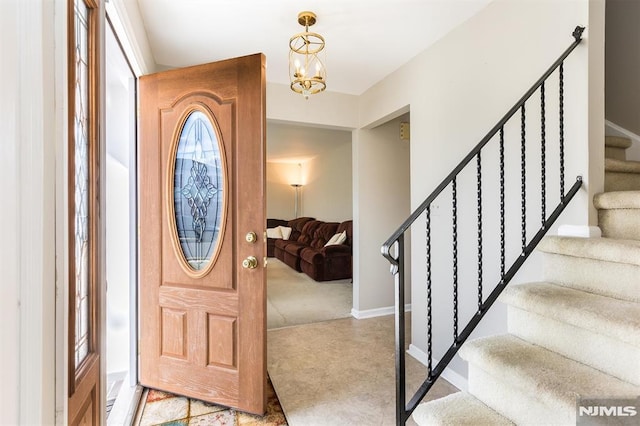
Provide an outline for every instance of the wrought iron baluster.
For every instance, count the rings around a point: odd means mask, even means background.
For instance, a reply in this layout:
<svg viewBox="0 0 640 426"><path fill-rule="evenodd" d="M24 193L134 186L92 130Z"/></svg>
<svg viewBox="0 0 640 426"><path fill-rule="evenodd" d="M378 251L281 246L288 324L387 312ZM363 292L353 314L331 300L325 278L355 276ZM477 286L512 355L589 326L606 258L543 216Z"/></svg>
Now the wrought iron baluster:
<svg viewBox="0 0 640 426"><path fill-rule="evenodd" d="M564 174L565 170L564 161L564 66L563 68L564 62L562 62L559 67L559 125L560 137L559 141L560 161L560 200L564 203L565 193L565 189Z"/></svg>
<svg viewBox="0 0 640 426"><path fill-rule="evenodd" d="M505 274L505 169L504 146L504 128L500 127L500 146L499 144L500 151L500 262L501 282L503 282Z"/></svg>
<svg viewBox="0 0 640 426"><path fill-rule="evenodd" d="M545 94L545 85L544 81L541 85L541 223L544 230L546 220L546 117Z"/></svg>
<svg viewBox="0 0 640 426"><path fill-rule="evenodd" d="M476 164L477 172L477 237L478 241L477 250L478 278L478 309L481 309L483 298L483 235L482 212L482 175L481 152L478 152L477 157L477 166Z"/></svg>
<svg viewBox="0 0 640 426"><path fill-rule="evenodd" d="M452 183L452 215L453 237L453 312L453 323L454 345L458 339L458 245L457 208L457 185L456 178L453 178Z"/></svg>
<svg viewBox="0 0 640 426"><path fill-rule="evenodd" d="M578 192L583 180L578 176L565 195L564 124L564 80L563 61L580 42L583 28L577 26L573 34L575 41L534 84L505 115L444 179L382 246L382 254L391 263L392 273L395 277L396 355L396 425L403 425L452 360L507 285L516 275L547 231ZM427 308L427 376L414 395L408 400L405 390L406 378L404 316L405 254L405 237L411 226L424 212L425 216ZM447 188L451 185L452 204L453 328L454 342L434 364L433 355L433 305L432 289L433 279L432 252L437 248L432 233L431 205ZM477 219L477 297L478 309L468 322L459 323L459 291L464 291L458 287L465 275L459 273L460 250L458 246L459 230L464 230L464 221L471 218L473 214L470 210L458 212L458 200L457 177L465 170L470 171L474 157L476 161ZM500 279L496 286L484 281L484 219L483 214L489 200L483 200L483 171L481 150L494 139L499 131L499 141ZM521 255L506 262L506 181L505 135L504 126L517 114L520 109L521 221ZM536 231L527 228L527 196L534 188L527 188L526 103L540 89L540 126L541 206L540 210L542 226ZM557 69L559 73L560 190L561 201L547 212L546 169L547 162L546 117L546 81ZM518 240L517 234L510 231L509 236L515 248ZM518 160L515 156L512 166L516 166ZM531 176L531 183L535 185L535 177Z"/></svg>
<svg viewBox="0 0 640 426"><path fill-rule="evenodd" d="M526 128L526 122L525 103L521 107L521 237L522 251L524 252L526 245Z"/></svg>
<svg viewBox="0 0 640 426"><path fill-rule="evenodd" d="M432 285L431 278L431 229L430 206L426 207L426 265L427 301L427 366L428 376L431 376L432 372L432 309L431 286Z"/></svg>
<svg viewBox="0 0 640 426"><path fill-rule="evenodd" d="M396 371L405 372L406 361L405 356L405 299L404 295L405 281L405 237L403 233L397 240L397 268L395 276L395 323L396 327L395 332L395 355ZM396 424L404 424L407 418L406 407L406 374L396 375Z"/></svg>

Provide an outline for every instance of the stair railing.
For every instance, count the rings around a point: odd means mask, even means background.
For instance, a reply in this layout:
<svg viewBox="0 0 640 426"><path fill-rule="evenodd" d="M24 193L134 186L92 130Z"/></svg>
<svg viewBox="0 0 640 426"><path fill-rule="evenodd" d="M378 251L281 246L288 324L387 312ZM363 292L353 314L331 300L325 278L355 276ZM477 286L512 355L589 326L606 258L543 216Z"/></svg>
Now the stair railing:
<svg viewBox="0 0 640 426"><path fill-rule="evenodd" d="M396 424L403 425L440 376L464 343L546 233L581 187L583 178L579 175L569 191L565 193L564 172L564 61L582 40L583 27L577 26L572 34L574 41L552 65L439 185L384 244L381 249L383 255L391 264L391 272L394 276L395 288ZM426 294L427 324L426 359L427 377L407 405L406 401L405 324L405 235L417 219L424 215L426 237ZM439 249L452 251L453 329L453 342L433 368L432 273L432 205L447 187L451 187L452 219L451 246ZM458 319L459 297L458 243L460 239L458 223L460 212L458 208L458 177L476 158L477 226L474 233L477 238L477 296L477 310L459 333ZM483 298L483 242L482 149L499 134L500 252L495 255L500 258L499 282L487 297ZM505 125L520 110L520 143L521 227L518 244L521 252L507 269L505 250ZM540 145L541 226L532 238L527 239L527 224L526 151L526 123L525 104L537 90L540 94ZM547 182L545 82L558 69L559 155L559 204L549 216L546 212Z"/></svg>

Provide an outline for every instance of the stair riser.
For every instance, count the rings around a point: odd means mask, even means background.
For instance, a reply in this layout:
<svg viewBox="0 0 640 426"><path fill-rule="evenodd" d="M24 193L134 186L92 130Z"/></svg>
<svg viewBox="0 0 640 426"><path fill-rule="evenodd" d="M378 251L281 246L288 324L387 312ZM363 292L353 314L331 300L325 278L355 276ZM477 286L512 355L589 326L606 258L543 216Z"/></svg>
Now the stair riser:
<svg viewBox="0 0 640 426"><path fill-rule="evenodd" d="M521 390L492 376L474 364L469 364L469 370L468 381L469 385L468 392L497 412L513 421L516 425L530 425L555 424L575 424L575 414L576 410L574 406L564 406L560 404L552 404L542 400L534 393L528 393Z"/></svg>
<svg viewBox="0 0 640 426"><path fill-rule="evenodd" d="M624 148L612 147L605 147L605 158L609 158L619 160L626 160L626 149Z"/></svg>
<svg viewBox="0 0 640 426"><path fill-rule="evenodd" d="M613 376L640 386L640 349L617 339L597 333L556 320L517 308L508 306L508 332L523 339L600 370Z"/></svg>
<svg viewBox="0 0 640 426"><path fill-rule="evenodd" d="M567 287L628 301L640 302L640 267L635 265L610 262L543 252L544 266L544 279Z"/></svg>
<svg viewBox="0 0 640 426"><path fill-rule="evenodd" d="M599 210L598 214L599 224L604 237L613 238L640 240L640 209L613 209L609 210Z"/></svg>
<svg viewBox="0 0 640 426"><path fill-rule="evenodd" d="M640 190L640 174L634 173L627 173L611 172L607 171L605 174L605 192L614 191L623 191Z"/></svg>

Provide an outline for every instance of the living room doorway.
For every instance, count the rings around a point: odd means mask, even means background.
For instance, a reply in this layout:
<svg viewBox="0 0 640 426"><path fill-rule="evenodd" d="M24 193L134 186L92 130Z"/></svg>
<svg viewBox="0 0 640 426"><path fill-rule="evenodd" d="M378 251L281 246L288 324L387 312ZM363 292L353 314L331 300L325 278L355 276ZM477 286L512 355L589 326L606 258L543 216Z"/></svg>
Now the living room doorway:
<svg viewBox="0 0 640 426"><path fill-rule="evenodd" d="M333 234L341 223L345 229L353 218L352 198L352 154L351 131L271 122L267 122L267 217L271 226L282 224L286 228L288 223L297 218L314 218L317 222L314 227L308 226L307 242L311 242L318 227L323 224L326 233ZM267 328L271 329L347 317L351 316L353 290L351 266L348 275L322 277L302 271L298 261L275 257L272 248L267 273L268 294L267 299L268 318ZM296 239L304 227L300 223L300 229L292 229ZM327 241L321 240L323 246ZM274 231L269 230L271 237ZM332 236L327 234L326 239Z"/></svg>

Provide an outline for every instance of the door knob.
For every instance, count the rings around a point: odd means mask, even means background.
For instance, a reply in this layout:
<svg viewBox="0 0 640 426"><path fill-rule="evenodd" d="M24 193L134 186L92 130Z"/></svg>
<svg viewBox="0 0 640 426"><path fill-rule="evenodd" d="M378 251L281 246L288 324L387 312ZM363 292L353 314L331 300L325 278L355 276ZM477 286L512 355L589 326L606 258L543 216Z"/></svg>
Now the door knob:
<svg viewBox="0 0 640 426"><path fill-rule="evenodd" d="M248 269L254 269L258 266L258 262L257 258L253 256L250 256L243 260L242 264L243 268Z"/></svg>
<svg viewBox="0 0 640 426"><path fill-rule="evenodd" d="M247 233L245 237L246 241L249 243L255 243L257 240L257 235L255 232L251 231L252 232Z"/></svg>

